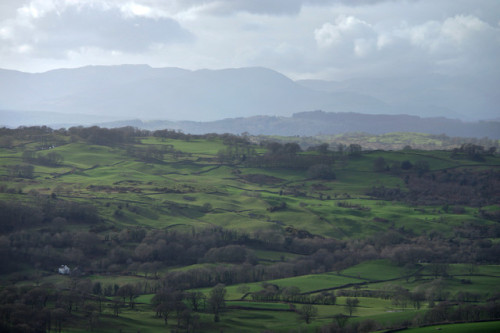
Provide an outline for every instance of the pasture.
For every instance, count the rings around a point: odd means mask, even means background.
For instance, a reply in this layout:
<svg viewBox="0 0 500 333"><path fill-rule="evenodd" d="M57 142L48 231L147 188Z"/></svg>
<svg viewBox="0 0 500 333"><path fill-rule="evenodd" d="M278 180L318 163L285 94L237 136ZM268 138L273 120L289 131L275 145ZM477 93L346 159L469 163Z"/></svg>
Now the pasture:
<svg viewBox="0 0 500 333"><path fill-rule="evenodd" d="M348 324L361 323L369 318L375 320L384 328L411 322L444 300L481 306L495 299L500 291L500 267L492 256L500 238L497 219L500 208L494 187L500 167L500 156L493 154L474 160L462 153L439 150L364 151L358 154L330 151L323 155L315 151L272 154L273 149L244 142L240 137L231 138L194 136L179 138L147 136L114 144L102 144L73 135L53 134L59 144L41 145L36 139L19 137L8 147L0 147L1 200L4 206L3 221L18 219L20 224L2 222L0 249L3 259L14 253L21 263L10 272L0 275L0 293L13 286L22 290L47 286L51 290L87 293L87 301L94 306L96 294L89 290L98 284L109 291L96 323L92 322L91 311L75 310L73 324L65 323L64 332L83 332L95 324L94 332L154 332L179 329L208 332L287 332L291 331L314 332L348 314ZM171 313L167 324L155 314L160 311L153 302L154 294L166 288L171 292L179 286L203 294L203 310L182 312L191 305L185 298ZM218 322L214 322L207 302L213 287L226 282L225 307ZM497 322L438 326L443 330L466 331L470 329L493 331ZM81 275L69 276L56 275L56 269L63 261L81 269ZM318 311L308 325L300 314L305 304L312 304ZM408 141L408 135L396 134L376 139L402 145ZM480 195L476 187L493 193L469 204L470 193ZM440 146L436 138L418 136L419 144ZM476 256L458 258L451 256L462 248ZM325 169L330 172L327 176L311 173L318 164ZM241 258L232 258L228 249L245 251ZM449 246L439 260L432 258L444 245ZM134 294L119 295L118 290L135 287ZM348 306L354 297L360 302L352 308ZM433 196L440 185L447 191ZM189 262L179 262L178 256L188 257ZM430 328L419 328L414 332L427 332ZM135 308L124 301L128 296Z"/></svg>

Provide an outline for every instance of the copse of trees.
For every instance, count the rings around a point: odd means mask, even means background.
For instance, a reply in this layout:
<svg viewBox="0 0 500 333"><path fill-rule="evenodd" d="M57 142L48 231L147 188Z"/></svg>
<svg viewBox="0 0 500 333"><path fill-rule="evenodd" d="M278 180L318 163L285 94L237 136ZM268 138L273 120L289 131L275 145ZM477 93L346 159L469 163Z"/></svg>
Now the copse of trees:
<svg viewBox="0 0 500 333"><path fill-rule="evenodd" d="M51 296L45 301L34 301L30 300L27 306L42 307L46 304L60 304L68 316L74 311L80 311L90 325L94 325L103 300L98 297L89 297L90 293L116 298L111 303L115 315L119 315L122 308L134 308L136 296L142 293L155 293L154 304L158 316L171 324L170 318L176 319L178 328L185 328L196 323L197 318L193 311L210 310L216 319L224 307L222 302L217 305L216 300L221 300L220 293L212 299L183 292L188 289L225 284L247 283L327 271L337 271L368 259L386 258L403 267L409 264L414 266L429 262L430 281L427 286L425 294L398 289L388 294L366 294L368 290L343 290L337 294L354 299L359 296L388 297L399 307L413 306L417 308L424 300L436 302L452 298L459 302L476 299L481 296L464 294L458 295L448 295L440 292L439 281L447 275L444 262L463 262L464 258L483 263L497 263L500 256L500 246L489 244L486 248L482 238L465 239L459 246L438 234L417 236L403 230L392 230L361 240L338 240L326 239L310 235L305 238L277 232L248 234L218 228L182 233L171 231L149 231L143 228L131 228L116 232L109 231L109 235L101 235L91 232L74 232L50 230L17 231L0 238L0 268L9 270L5 261L36 265L41 269L52 270L63 262L79 266L82 273L111 273L134 274L138 271L148 270L151 278L147 284L120 286L90 284L84 279L75 277L73 286L59 296ZM264 283L261 291L254 292L249 296L255 300L276 300L313 305L336 303L336 296L333 292L325 291L316 295L303 294L298 287L281 288L272 284ZM299 258L264 265L248 260L246 246L279 250L289 249L305 255ZM183 271L170 271L162 275L155 273L159 268L173 265L203 262L209 258L220 264ZM457 231L469 236L480 232L483 236L494 231L493 227L468 225ZM355 303L345 312L352 315L357 307ZM16 297L5 297L5 302ZM93 306L83 306L90 301Z"/></svg>
<svg viewBox="0 0 500 333"><path fill-rule="evenodd" d="M26 195L14 184L14 189L0 184L0 190L19 200L0 202L0 272L10 275L5 280L33 280L38 287L1 295L0 305L0 327L19 328L15 311L34 317L28 327L44 327L47 323L29 308L51 315L52 326L60 329L73 313L91 329L96 325L102 306L110 308L117 317L124 308L134 309L137 295L146 293L159 295L154 300L156 312L171 326L177 319L177 328L188 330L196 325L196 312L212 309L215 320L221 313L214 310L213 302L196 292L184 292L188 289L256 282L308 274L337 271L366 260L386 259L399 266L407 280L420 278L415 272L425 267L425 291L411 291L401 288L381 291L359 290L322 291L313 295L301 292L298 287L281 287L268 283L263 284L261 290L245 295L254 300L300 303L296 313L307 315L308 305L335 304L337 295L352 298L366 296L392 299L394 306L419 308L424 301L434 302L447 301L462 302L485 301L486 295L478 293L447 293L440 281L452 278L446 263L499 264L500 245L489 239L500 237L500 226L479 219L499 220L499 214L489 206L474 210L477 218L460 225L454 224L448 235L433 231L423 231L418 235L407 229L394 227L392 221L374 216L373 221L389 230L361 239L332 239L277 222L275 230L261 230L251 233L220 228L194 229L189 232L128 227L103 221L94 206L83 203L56 189L50 197L32 190ZM319 179L333 179L334 158L340 161L356 156L359 147L344 146L342 155L323 145L312 152L303 152L297 144L268 142L258 152L245 136L207 134L199 137L226 145L219 157L221 163L237 164L238 168L219 168L213 156L189 160L192 165L208 161L207 168L232 169L233 175L241 180L256 184L282 184L281 193L257 195L262 203L269 205L263 217L282 218L280 211L293 212L297 203L303 208L311 204L290 200L289 194L308 195L306 187L318 191L330 191L335 184L324 185L318 181L304 185L265 175L241 172L245 167L260 164L280 168L297 168L302 178ZM397 172L404 180L409 189L376 187L369 193L375 197L392 198L415 205L432 204L432 208L410 207L435 214L438 223L440 213L470 214L470 205L483 206L498 199L499 173L491 170L472 171L464 169L432 170L423 158L396 163L380 158L374 161L373 170L384 173ZM190 140L198 137L171 131L150 132L129 128L109 130L95 127L88 131L77 128L70 131L34 129L22 134L40 142L27 142L28 147L38 147L22 154L23 164L14 164L7 168L8 177L33 178L34 164L61 165L64 161L52 147L57 138L72 136L74 140L106 145L119 145L132 159L162 164L165 155L182 156L168 142L139 145L135 144L138 137L155 136L161 138L175 137ZM197 216L216 213L220 211L195 193L198 187L185 184L169 188L147 182L148 188L156 194L172 193L185 203L164 202L153 208L177 210L181 208ZM47 293L40 290L43 274L53 273L62 262L75 268L64 291L47 288ZM84 278L88 274L115 274L140 276L145 282L121 285L92 284ZM127 213L141 214L144 206L126 198L127 202L103 201L102 210L115 211L116 221L123 222ZM141 189L124 180L111 185L89 185L86 190L124 192ZM281 258L261 264L255 255L254 249L293 253L293 258ZM347 193L342 199L328 204L347 209L369 211L367 207L349 201ZM9 132L12 136L12 151L18 159L23 144L16 139L17 132ZM200 263L212 263L187 270L174 270L169 268ZM454 282L468 284L475 279L458 277ZM28 184L36 182L16 178L12 183ZM81 231L74 223L87 224L89 231ZM303 318L306 322L314 319L314 314ZM360 159L358 165L371 157L367 156ZM464 158L466 152L459 152L458 158Z"/></svg>
<svg viewBox="0 0 500 333"><path fill-rule="evenodd" d="M455 247L454 242L446 242L444 236L434 232L425 239L403 230L391 230L366 239L355 246L349 242L321 237L290 228L280 231L260 231L250 234L217 228L201 230L191 234L175 232L159 231L150 232L143 228L126 229L103 236L110 247L106 249L99 246L104 240L94 233L84 234L75 234L59 231L68 223L87 223L95 226L96 230L104 230L95 207L54 197L37 195L31 198L32 203L0 201L0 218L2 222L0 233L9 234L9 244L5 249L11 257L20 258L19 262L41 263L48 269L63 262L79 264L82 269L102 272L137 271L138 267L142 267L154 276L159 267L183 264L187 265L205 262L234 264L223 267L206 268L187 272L174 272L167 274L168 283L184 288L206 287L213 285L214 281L227 284L261 281L267 279L307 274L314 271L337 270L367 259L387 258L399 265L446 261L461 262L466 258L478 263L497 263L500 256L500 246L491 242L487 244L483 238L500 236L500 228L495 225L482 225L471 223L455 227L455 234L467 240ZM255 256L249 248L291 252L304 255L305 257L264 266L258 264ZM45 231L17 231L42 225L50 225ZM134 242L134 247L125 246L129 242ZM339 205L350 205L339 201ZM16 269L7 265L5 269ZM363 251L355 250L362 247Z"/></svg>
<svg viewBox="0 0 500 333"><path fill-rule="evenodd" d="M89 224L94 224L100 221L97 210L94 206L73 201L68 201L47 196L39 196L29 204L27 204L17 201L0 201L0 219L2 223L0 226L0 233L6 233L25 228L28 228L52 221L58 218L63 218L73 222Z"/></svg>
<svg viewBox="0 0 500 333"><path fill-rule="evenodd" d="M348 155L353 156L360 156L362 151L362 146L358 144L351 144L347 147L347 151Z"/></svg>
<svg viewBox="0 0 500 333"><path fill-rule="evenodd" d="M77 136L87 141L92 144L101 145L113 145L127 143L133 143L136 137L142 136L145 132L132 127L112 128L112 129L97 127L99 126L94 126L90 127L72 127L67 130L70 135Z"/></svg>
<svg viewBox="0 0 500 333"><path fill-rule="evenodd" d="M318 154L301 154L302 150L300 146L296 143L287 143L283 144L275 141L264 141L259 144L268 150L267 152L261 155L254 154L245 160L245 164L251 167L276 168L281 168L301 170L307 171L310 168L315 166L324 165L331 167L334 163L334 158L333 154L322 153ZM333 176L330 172L328 176ZM320 169L322 167L315 167Z"/></svg>
<svg viewBox="0 0 500 333"><path fill-rule="evenodd" d="M329 305L335 305L337 299L334 291L324 291L314 295L302 293L299 287L295 286L290 286L281 288L277 285L266 282L261 285L262 289L258 291L249 293L252 300L259 301L280 301L284 302L308 304Z"/></svg>
<svg viewBox="0 0 500 333"><path fill-rule="evenodd" d="M477 144L470 143L466 143L457 148L453 149L452 153L452 157L459 158L461 155L470 160L481 162L484 161L486 156L490 156L496 153L497 147L492 145L489 149L485 149L485 147Z"/></svg>
<svg viewBox="0 0 500 333"><path fill-rule="evenodd" d="M332 180L336 178L335 174L332 169L332 165L322 164L317 164L312 166L307 170L307 174L308 178L315 179Z"/></svg>
<svg viewBox="0 0 500 333"><path fill-rule="evenodd" d="M26 164L20 164L22 165L16 164L18 165L14 165L8 166L8 172L10 177L17 178L29 178L27 179L33 178L34 174L34 168L32 165Z"/></svg>
<svg viewBox="0 0 500 333"><path fill-rule="evenodd" d="M412 168L418 168L417 172L406 174L404 180L408 187L408 191L398 188L389 188L382 185L373 187L367 194L374 197L386 200L395 200L409 203L413 205L455 205L484 206L497 203L498 193L498 189L500 185L500 172L495 170L483 170L479 171L463 170L446 170L430 172L428 168L428 164L424 161L420 162L416 162Z"/></svg>
<svg viewBox="0 0 500 333"><path fill-rule="evenodd" d="M249 262L254 264L258 261L253 251L249 250L245 247L240 245L228 245L226 246L217 248L213 248L207 251L202 260L208 262L216 262L239 263Z"/></svg>
<svg viewBox="0 0 500 333"><path fill-rule="evenodd" d="M58 166L63 163L64 159L62 155L56 152L52 151L46 154L40 153L36 153L33 151L25 150L22 155L23 162L42 165L49 166Z"/></svg>
<svg viewBox="0 0 500 333"><path fill-rule="evenodd" d="M321 154L327 154L329 151L329 144L327 143L323 143L315 146L308 147L307 151L315 151Z"/></svg>

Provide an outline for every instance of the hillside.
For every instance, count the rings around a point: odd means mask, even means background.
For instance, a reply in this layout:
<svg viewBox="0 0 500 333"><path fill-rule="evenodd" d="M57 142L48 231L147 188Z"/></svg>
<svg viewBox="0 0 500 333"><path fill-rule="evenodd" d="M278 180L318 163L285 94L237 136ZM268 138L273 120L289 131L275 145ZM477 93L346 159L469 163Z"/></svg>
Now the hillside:
<svg viewBox="0 0 500 333"><path fill-rule="evenodd" d="M356 132L377 135L391 133L398 129L403 132L409 132L439 135L446 135L451 137L500 139L500 122L496 121L464 122L460 120L437 117L428 118L406 115L389 115L385 114L371 115L351 112L347 113L335 112L313 111L296 113L289 117L263 116L257 116L233 118L211 121L187 121L147 120L142 119L127 120L120 116L108 117L102 115L97 118L91 115L79 114L66 114L54 112L18 111L0 111L0 125L11 127L41 125L49 126L54 128L95 125L110 128L128 126L150 130L156 130L167 128L193 134L216 133L222 134L226 133L237 134L246 133L253 135L304 136L329 136L345 134Z"/></svg>
<svg viewBox="0 0 500 333"><path fill-rule="evenodd" d="M354 143L337 152L322 144L304 152L295 142L262 141L258 146L239 135L192 135L169 130L148 131L129 128L108 129L95 127L54 130L44 127L12 129L2 129L0 174L2 178L0 198L0 297L2 305L1 329L18 328L18 318L31 318L22 322L30 327L58 325L69 331L94 330L109 332L117 330L152 332L165 329L259 332L263 330L288 331L300 326L305 332L349 322L349 327L389 328L422 323L476 319L456 310L466 307L483 319L497 318L499 264L500 160L495 150L469 143L450 151L364 151ZM71 276L56 274L61 265L69 266Z"/></svg>
<svg viewBox="0 0 500 333"><path fill-rule="evenodd" d="M336 112L312 111L296 113L289 117L281 117L259 116L243 118L232 118L210 122L165 122L157 121L145 122L139 121L127 123L123 122L101 124L109 127L129 125L152 130L164 127L181 130L187 133L197 134L210 133L231 133L235 134L248 133L254 135L302 136L334 135L355 132L361 132L373 134L381 134L393 132L396 128L401 132L414 132L432 134L443 134L455 137L470 137L500 139L500 122L489 121L479 122L465 122L456 119L438 118L422 118L417 116L403 115L387 115L382 114L372 115L351 112L347 113Z"/></svg>
<svg viewBox="0 0 500 333"><path fill-rule="evenodd" d="M311 110L324 110L328 112L398 115L402 114L478 121L496 118L498 101L492 84L491 91L477 92L473 82L460 85L453 84L454 78L437 75L425 81L408 78L389 78L382 80L352 80L344 82L304 81L295 81L273 70L258 67L192 71L176 68L154 68L144 65L124 65L120 66L93 66L71 69L59 69L41 73L28 73L0 69L0 110L61 113L69 115L98 115L105 118L95 122L102 122L111 119L127 119L139 117L143 120L196 121L214 121L226 118L252 117L259 115L266 116L289 117L295 113Z"/></svg>
<svg viewBox="0 0 500 333"><path fill-rule="evenodd" d="M399 75L382 78L358 78L342 81L308 80L300 80L295 82L305 87L318 91L333 93L352 91L381 100L399 110L399 113L418 115L425 117L444 116L451 118L472 120L496 118L494 105L499 102L494 83L485 81L480 83L474 78L465 76L453 77L435 73L424 77ZM479 84L483 84L480 92L477 88Z"/></svg>

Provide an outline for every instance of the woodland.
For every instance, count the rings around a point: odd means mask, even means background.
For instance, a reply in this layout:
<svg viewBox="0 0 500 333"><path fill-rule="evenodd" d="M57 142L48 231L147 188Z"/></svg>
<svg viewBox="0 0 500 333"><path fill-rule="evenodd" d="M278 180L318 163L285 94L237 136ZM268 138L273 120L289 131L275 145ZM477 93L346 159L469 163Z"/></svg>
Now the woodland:
<svg viewBox="0 0 500 333"><path fill-rule="evenodd" d="M135 128L76 127L57 129L38 127L0 128L0 332L13 332L363 332L417 329L431 325L471 325L471 331L494 331L500 328L500 158L497 151L498 141L425 136L433 145L419 146L422 134L396 133L383 137L387 150L371 149L365 135L351 135L357 141L336 141L319 137L312 138L214 134L192 135L173 130L148 131Z"/></svg>

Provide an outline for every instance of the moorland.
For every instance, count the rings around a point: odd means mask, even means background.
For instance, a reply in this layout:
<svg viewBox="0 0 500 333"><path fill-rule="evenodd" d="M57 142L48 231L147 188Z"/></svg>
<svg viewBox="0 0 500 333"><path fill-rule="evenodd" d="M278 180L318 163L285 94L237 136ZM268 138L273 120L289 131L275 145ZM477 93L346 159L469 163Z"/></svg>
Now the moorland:
<svg viewBox="0 0 500 333"><path fill-rule="evenodd" d="M361 332L409 328L417 332L439 329L454 331L497 331L500 326L500 158L496 150L499 142L457 142L442 149L432 136L434 150L417 149L407 134L400 133L384 139L394 140L398 150L369 150L363 141L330 144L320 139L309 140L306 148L297 138L254 137L247 135L215 134L193 135L171 130L148 131L130 127L108 129L95 126L53 130L47 127L0 128L0 330L7 332L163 332Z"/></svg>

